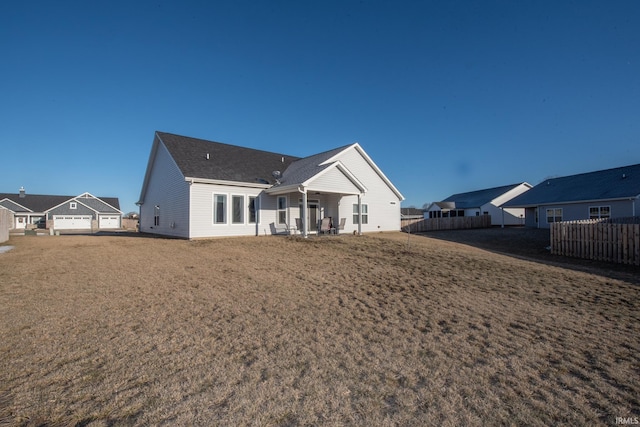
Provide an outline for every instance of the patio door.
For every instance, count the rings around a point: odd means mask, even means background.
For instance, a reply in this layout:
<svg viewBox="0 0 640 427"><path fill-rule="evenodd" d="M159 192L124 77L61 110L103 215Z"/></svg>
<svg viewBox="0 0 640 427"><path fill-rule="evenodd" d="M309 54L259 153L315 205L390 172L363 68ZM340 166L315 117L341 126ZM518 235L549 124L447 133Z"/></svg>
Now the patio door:
<svg viewBox="0 0 640 427"><path fill-rule="evenodd" d="M307 206L308 217L307 220L307 230L311 232L316 232L317 230L319 215L320 208L319 201L315 200L311 200L313 201L308 201ZM303 217L302 207L302 203L300 200L300 217Z"/></svg>
<svg viewBox="0 0 640 427"><path fill-rule="evenodd" d="M319 213L319 203L308 203L308 230L310 231L317 232L318 221Z"/></svg>

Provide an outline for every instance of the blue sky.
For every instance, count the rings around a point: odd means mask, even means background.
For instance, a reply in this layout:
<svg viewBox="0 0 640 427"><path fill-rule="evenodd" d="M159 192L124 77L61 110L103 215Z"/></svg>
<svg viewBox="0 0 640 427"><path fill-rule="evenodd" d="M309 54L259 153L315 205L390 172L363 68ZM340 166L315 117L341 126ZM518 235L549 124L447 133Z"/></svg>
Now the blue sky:
<svg viewBox="0 0 640 427"><path fill-rule="evenodd" d="M526 181L535 185L545 178L640 163L640 1L210 1L28 1L0 3L0 148L0 192L17 192L22 185L31 194L77 195L87 191L97 196L119 197L123 212L135 211L153 138L157 130L303 157L358 141L406 198L403 206L419 206L457 193Z"/></svg>

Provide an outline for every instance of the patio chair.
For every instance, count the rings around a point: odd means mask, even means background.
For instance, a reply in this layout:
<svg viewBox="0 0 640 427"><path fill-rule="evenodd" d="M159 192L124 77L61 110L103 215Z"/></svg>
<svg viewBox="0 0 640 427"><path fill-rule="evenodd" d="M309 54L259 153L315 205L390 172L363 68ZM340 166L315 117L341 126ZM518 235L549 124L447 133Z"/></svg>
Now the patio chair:
<svg viewBox="0 0 640 427"><path fill-rule="evenodd" d="M319 234L327 234L331 233L332 227L332 221L331 217L326 217L322 219L319 230Z"/></svg>
<svg viewBox="0 0 640 427"><path fill-rule="evenodd" d="M337 234L341 233L339 232L345 229L344 228L346 223L346 218L341 218L338 227L336 227L336 234Z"/></svg>

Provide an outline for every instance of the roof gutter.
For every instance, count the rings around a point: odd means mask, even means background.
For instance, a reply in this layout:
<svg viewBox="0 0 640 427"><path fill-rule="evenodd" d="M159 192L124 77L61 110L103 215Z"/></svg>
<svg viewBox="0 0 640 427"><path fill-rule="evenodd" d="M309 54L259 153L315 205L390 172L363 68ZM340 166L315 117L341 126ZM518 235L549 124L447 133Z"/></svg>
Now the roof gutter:
<svg viewBox="0 0 640 427"><path fill-rule="evenodd" d="M264 184L244 182L236 181L218 180L208 179L193 177L185 177L185 181L191 185L195 183L213 184L222 185L227 185L244 187L253 188L267 189L273 186L269 184Z"/></svg>

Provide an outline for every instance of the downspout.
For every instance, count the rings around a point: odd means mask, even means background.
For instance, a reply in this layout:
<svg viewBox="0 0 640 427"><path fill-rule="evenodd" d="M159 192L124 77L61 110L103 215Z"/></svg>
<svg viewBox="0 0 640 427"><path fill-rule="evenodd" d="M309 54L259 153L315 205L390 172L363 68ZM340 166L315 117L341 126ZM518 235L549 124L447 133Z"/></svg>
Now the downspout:
<svg viewBox="0 0 640 427"><path fill-rule="evenodd" d="M301 232L304 239L308 237L307 221L308 213L308 206L307 191L303 186L299 186L298 189L299 192L302 193L302 214L301 216L302 228Z"/></svg>
<svg viewBox="0 0 640 427"><path fill-rule="evenodd" d="M505 227L504 218L504 208L502 207L500 207L501 211L501 217L502 215L501 222L501 228L504 228Z"/></svg>
<svg viewBox="0 0 640 427"><path fill-rule="evenodd" d="M361 192L358 196L358 235L361 235L362 233L362 194Z"/></svg>

